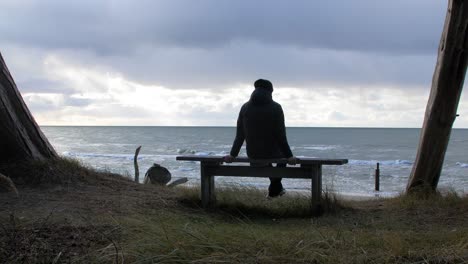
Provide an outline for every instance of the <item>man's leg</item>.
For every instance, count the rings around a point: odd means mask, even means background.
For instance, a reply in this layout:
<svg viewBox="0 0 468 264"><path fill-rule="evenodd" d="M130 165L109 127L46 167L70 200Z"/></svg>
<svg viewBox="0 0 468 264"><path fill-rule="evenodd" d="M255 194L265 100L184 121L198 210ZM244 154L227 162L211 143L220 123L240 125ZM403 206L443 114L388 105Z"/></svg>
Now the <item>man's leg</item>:
<svg viewBox="0 0 468 264"><path fill-rule="evenodd" d="M271 178L270 176L270 185L268 191L269 189L269 196L271 197L275 197L283 194L284 193L284 189L282 185L282 178ZM286 164L277 164L276 167L286 167Z"/></svg>

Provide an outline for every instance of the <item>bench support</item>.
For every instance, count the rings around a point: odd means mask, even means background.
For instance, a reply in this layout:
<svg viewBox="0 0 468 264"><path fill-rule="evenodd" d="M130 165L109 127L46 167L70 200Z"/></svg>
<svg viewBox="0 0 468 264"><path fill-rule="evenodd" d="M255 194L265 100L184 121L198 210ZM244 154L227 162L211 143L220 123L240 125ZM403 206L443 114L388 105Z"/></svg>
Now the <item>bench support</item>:
<svg viewBox="0 0 468 264"><path fill-rule="evenodd" d="M201 162L201 194L202 206L203 208L207 208L214 207L214 206L216 202L215 190L215 186L214 175L210 173L209 172L209 167L212 166L216 166L219 164L215 163L205 162Z"/></svg>
<svg viewBox="0 0 468 264"><path fill-rule="evenodd" d="M235 166L225 165L215 162L207 162L201 161L201 199L203 208L213 208L216 202L214 176L239 176L262 177L285 178L296 178L311 179L311 203L313 215L320 215L322 210L321 204L322 182L322 165L318 164L304 165L300 167L287 167L283 168L267 167Z"/></svg>
<svg viewBox="0 0 468 264"><path fill-rule="evenodd" d="M312 175L311 186L311 207L313 215L320 215L322 210L321 204L322 186L322 166L320 165L315 165L310 168L311 171L310 175Z"/></svg>

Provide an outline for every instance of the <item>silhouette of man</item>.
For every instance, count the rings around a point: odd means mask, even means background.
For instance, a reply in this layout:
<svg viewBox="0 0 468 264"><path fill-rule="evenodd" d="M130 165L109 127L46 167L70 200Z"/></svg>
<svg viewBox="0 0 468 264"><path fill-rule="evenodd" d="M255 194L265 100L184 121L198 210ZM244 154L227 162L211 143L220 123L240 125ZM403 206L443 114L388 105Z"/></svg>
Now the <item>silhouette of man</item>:
<svg viewBox="0 0 468 264"><path fill-rule="evenodd" d="M230 154L224 157L225 162L231 162L238 154L245 139L247 154L249 158L258 159L288 158L288 163L292 165L296 163L296 159L293 155L287 140L282 106L272 99L273 86L271 82L263 79L258 79L254 84L255 89L251 95L250 100L242 106L238 117L236 135ZM270 178L270 185L268 191L268 197L276 197L282 195L285 191L282 185L281 178ZM285 167L287 164L277 164L276 167ZM266 165L271 167L271 164Z"/></svg>

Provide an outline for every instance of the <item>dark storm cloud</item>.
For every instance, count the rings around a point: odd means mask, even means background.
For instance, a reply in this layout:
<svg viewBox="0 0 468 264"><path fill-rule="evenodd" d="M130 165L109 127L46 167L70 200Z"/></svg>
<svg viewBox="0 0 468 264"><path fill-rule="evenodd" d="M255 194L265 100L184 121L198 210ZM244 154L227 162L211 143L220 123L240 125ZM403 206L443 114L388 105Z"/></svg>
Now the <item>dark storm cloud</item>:
<svg viewBox="0 0 468 264"><path fill-rule="evenodd" d="M264 0L251 1L183 0L101 1L51 1L7 1L0 5L0 15L3 19L0 28L3 39L50 48L65 48L88 49L97 53L110 54L132 51L143 45L158 46L172 46L206 48L221 47L233 41L258 41L265 44L289 45L305 48L318 48L396 53L431 53L437 45L445 9L445 1L411 0L378 1L372 0L338 1L280 0L276 1Z"/></svg>
<svg viewBox="0 0 468 264"><path fill-rule="evenodd" d="M26 94L24 97L29 107L32 111L36 113L40 112L55 111L62 109L65 107L70 107L83 108L92 104L94 102L88 99L82 98L77 98L66 95L62 96L58 94L51 94L53 95L48 97L41 96L37 94Z"/></svg>
<svg viewBox="0 0 468 264"><path fill-rule="evenodd" d="M84 98L80 98L68 97L65 100L64 105L68 106L77 107L84 107L92 104L93 102L92 100Z"/></svg>
<svg viewBox="0 0 468 264"><path fill-rule="evenodd" d="M49 79L37 78L29 78L25 80L21 80L17 82L17 86L22 93L32 93L30 92L39 93L52 93L69 94L76 93L75 89L69 87L65 84L61 82L48 80Z"/></svg>
<svg viewBox="0 0 468 264"><path fill-rule="evenodd" d="M209 50L170 48L143 48L133 54L132 59L125 57L100 57L99 62L106 65L112 65L113 69L122 73L131 80L148 84L157 84L174 89L183 88L222 88L231 86L237 83L251 84L255 79L262 78L271 79L277 87L282 86L307 87L316 84L323 84L344 86L351 85L388 85L429 86L435 63L435 56L411 55L389 56L385 54L314 49L300 50L279 46L266 46L256 43L237 42L225 48ZM69 60L84 65L91 61L95 60L91 54L79 54L63 53Z"/></svg>
<svg viewBox="0 0 468 264"><path fill-rule="evenodd" d="M445 1L433 0L395 0L391 1L357 0L318 1L302 0L253 0L142 0L138 1L110 0L95 1L91 0L72 1L54 0L5 0L0 3L0 17L4 18L0 24L0 42L15 46L30 47L49 53L59 54L70 63L89 68L98 65L121 74L126 78L141 83L163 85L172 89L183 88L209 88L231 86L237 83L249 83L260 77L269 78L275 81L275 85L308 87L311 83L347 85L404 85L427 86L430 81L435 61L435 56L446 7ZM33 82L25 77L24 82Z"/></svg>

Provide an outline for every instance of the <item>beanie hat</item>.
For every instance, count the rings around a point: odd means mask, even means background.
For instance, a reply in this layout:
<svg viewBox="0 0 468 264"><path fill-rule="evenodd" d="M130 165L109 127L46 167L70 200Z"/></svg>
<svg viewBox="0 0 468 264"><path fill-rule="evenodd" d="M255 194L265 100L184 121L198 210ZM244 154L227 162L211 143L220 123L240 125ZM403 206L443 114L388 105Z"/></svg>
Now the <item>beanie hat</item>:
<svg viewBox="0 0 468 264"><path fill-rule="evenodd" d="M263 79L259 79L255 81L254 86L256 88L261 88L266 90L270 92L273 92L273 87L272 83L268 80Z"/></svg>

